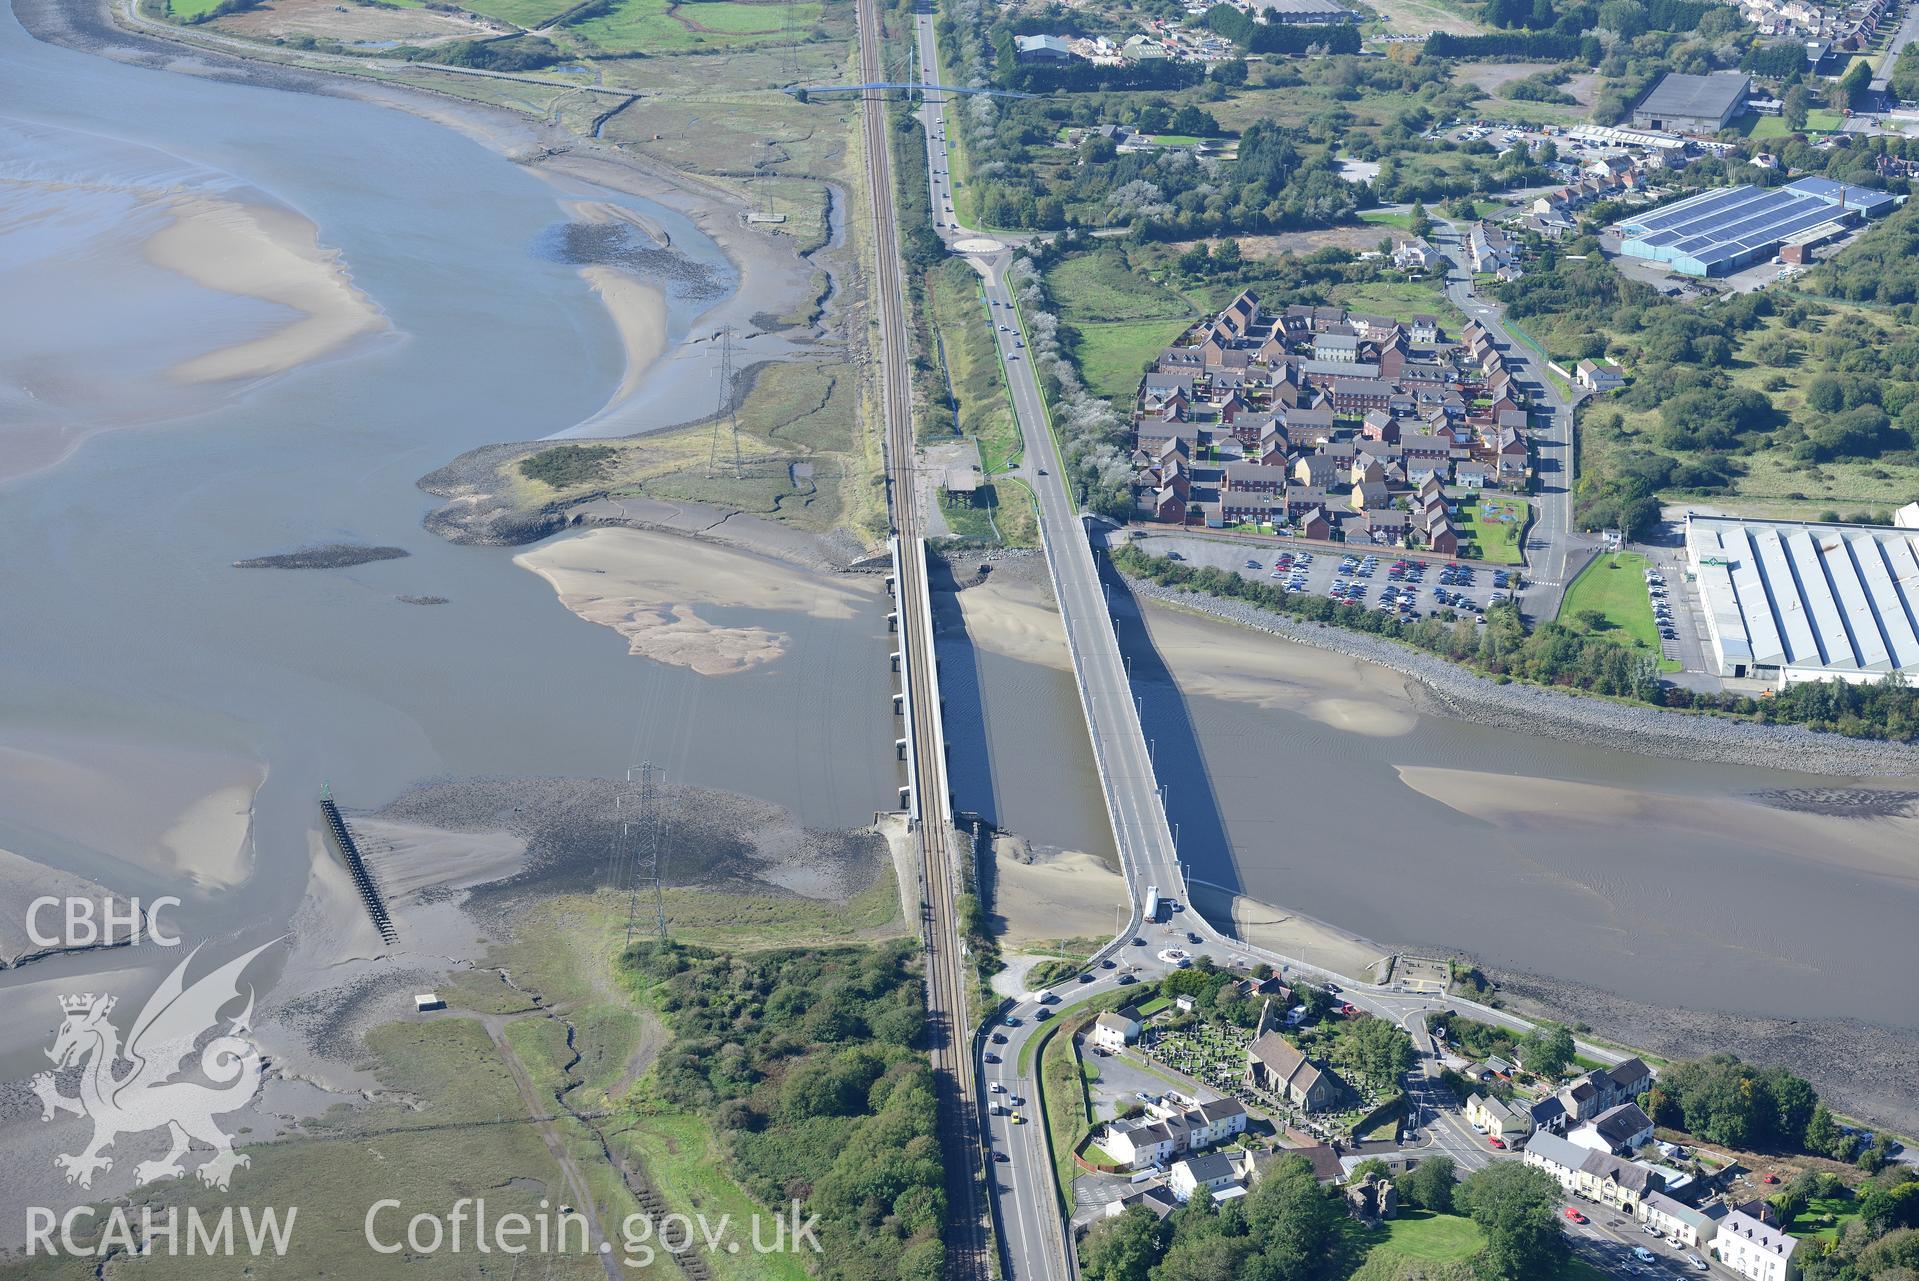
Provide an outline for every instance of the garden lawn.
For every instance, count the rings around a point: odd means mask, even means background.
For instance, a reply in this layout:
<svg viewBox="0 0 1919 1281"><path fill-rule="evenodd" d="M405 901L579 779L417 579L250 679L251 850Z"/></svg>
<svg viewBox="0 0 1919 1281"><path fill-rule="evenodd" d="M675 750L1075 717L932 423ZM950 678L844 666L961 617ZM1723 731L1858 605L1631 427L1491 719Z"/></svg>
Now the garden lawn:
<svg viewBox="0 0 1919 1281"><path fill-rule="evenodd" d="M1829 1242L1834 1241L1847 1222L1859 1217L1857 1205L1853 1199L1838 1197L1811 1198L1805 1210L1794 1219L1787 1229L1791 1235L1807 1238L1814 1238ZM1829 1224L1822 1221L1829 1216L1831 1220Z"/></svg>
<svg viewBox="0 0 1919 1281"><path fill-rule="evenodd" d="M1644 555L1623 552L1595 559L1574 581L1566 592L1556 621L1573 630L1602 637L1660 659L1660 642L1643 573L1648 563ZM1577 617L1586 610L1595 610L1603 617L1598 627L1590 628ZM1672 666L1661 659L1662 670L1672 670Z"/></svg>
<svg viewBox="0 0 1919 1281"><path fill-rule="evenodd" d="M1407 1259L1425 1262L1449 1262L1467 1259L1484 1247L1483 1233L1472 1220L1461 1216L1437 1214L1429 1211L1403 1211L1385 1225L1385 1239L1372 1247Z"/></svg>

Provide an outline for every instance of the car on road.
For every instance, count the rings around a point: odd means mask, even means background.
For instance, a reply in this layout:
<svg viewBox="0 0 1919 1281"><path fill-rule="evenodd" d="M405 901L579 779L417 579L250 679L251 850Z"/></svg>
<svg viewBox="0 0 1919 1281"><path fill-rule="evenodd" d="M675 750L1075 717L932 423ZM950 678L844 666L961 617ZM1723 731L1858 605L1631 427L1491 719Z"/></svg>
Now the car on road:
<svg viewBox="0 0 1919 1281"><path fill-rule="evenodd" d="M1689 1253L1685 1256L1685 1261L1689 1267L1696 1271L1704 1272L1709 1270L1706 1262L1699 1255Z"/></svg>
<svg viewBox="0 0 1919 1281"><path fill-rule="evenodd" d="M1085 984L1090 983L1094 981L1094 976L1089 972L1083 972L1078 977L1078 982Z"/></svg>
<svg viewBox="0 0 1919 1281"><path fill-rule="evenodd" d="M1011 1095L1009 1101L1014 1107L1023 1107L1026 1102L1024 1098L1018 1095Z"/></svg>
<svg viewBox="0 0 1919 1281"><path fill-rule="evenodd" d="M995 1151L993 1160L997 1163L1008 1163L1010 1160L1009 1156L1003 1151Z"/></svg>
<svg viewBox="0 0 1919 1281"><path fill-rule="evenodd" d="M984 1062L991 1064L998 1064L1003 1061L1000 1055L991 1051L986 1051L983 1056Z"/></svg>
<svg viewBox="0 0 1919 1281"><path fill-rule="evenodd" d="M1194 944L1198 944L1202 942L1200 935L1193 931L1188 931L1186 937L1188 942Z"/></svg>
<svg viewBox="0 0 1919 1281"><path fill-rule="evenodd" d="M992 1033L990 1039L993 1044L1005 1044L1007 1040L1006 1036L1002 1033L997 1031Z"/></svg>
<svg viewBox="0 0 1919 1281"><path fill-rule="evenodd" d="M1632 1252L1634 1258L1642 1264L1651 1264L1657 1262L1657 1257L1644 1246L1634 1246Z"/></svg>
<svg viewBox="0 0 1919 1281"><path fill-rule="evenodd" d="M1116 962L1110 958L1106 958L1101 961L1101 968L1109 970L1116 968Z"/></svg>
<svg viewBox="0 0 1919 1281"><path fill-rule="evenodd" d="M1137 981L1134 975L1127 973L1119 976L1117 982L1121 985L1130 985Z"/></svg>
<svg viewBox="0 0 1919 1281"><path fill-rule="evenodd" d="M1022 1114L1018 1112L1013 1112L1010 1118L1012 1124L1019 1125L1025 1124L1025 1119Z"/></svg>
<svg viewBox="0 0 1919 1281"><path fill-rule="evenodd" d="M1576 1208L1571 1206L1566 1206L1563 1210L1564 1216L1570 1221L1577 1224L1585 1224L1589 1222L1588 1218Z"/></svg>
<svg viewBox="0 0 1919 1281"><path fill-rule="evenodd" d="M1146 939L1142 936L1135 936L1132 940L1132 945L1136 947L1142 947L1146 946Z"/></svg>
<svg viewBox="0 0 1919 1281"><path fill-rule="evenodd" d="M1003 1084L999 1082L992 1082L989 1088L990 1092L996 1094L1005 1092L1005 1088Z"/></svg>
<svg viewBox="0 0 1919 1281"><path fill-rule="evenodd" d="M1042 1007L1036 1011L1034 1016L1037 1022L1052 1018L1052 1010Z"/></svg>

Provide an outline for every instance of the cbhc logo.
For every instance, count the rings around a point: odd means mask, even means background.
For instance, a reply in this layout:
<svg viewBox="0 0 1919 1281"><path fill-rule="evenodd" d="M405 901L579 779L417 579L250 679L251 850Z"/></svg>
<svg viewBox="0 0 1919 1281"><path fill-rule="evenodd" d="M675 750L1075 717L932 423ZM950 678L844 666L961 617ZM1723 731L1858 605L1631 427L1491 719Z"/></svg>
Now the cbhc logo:
<svg viewBox="0 0 1919 1281"><path fill-rule="evenodd" d="M181 899L168 895L153 900L144 910L138 898L126 900L123 908L110 897L96 901L90 898L45 896L32 901L27 912L27 934L35 946L72 948L114 945L119 942L140 943L143 938L163 947L178 946L181 938L160 928L161 909L181 906ZM56 923L64 925L64 935L49 935L42 929L42 918L52 909Z"/></svg>

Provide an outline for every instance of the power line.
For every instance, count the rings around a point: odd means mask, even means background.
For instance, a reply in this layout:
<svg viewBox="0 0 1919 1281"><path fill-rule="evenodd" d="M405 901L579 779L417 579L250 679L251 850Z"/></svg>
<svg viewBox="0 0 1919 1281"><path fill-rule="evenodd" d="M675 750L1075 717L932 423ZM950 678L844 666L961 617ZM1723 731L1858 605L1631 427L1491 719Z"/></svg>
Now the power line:
<svg viewBox="0 0 1919 1281"><path fill-rule="evenodd" d="M659 801L660 770L649 762L628 771L625 788L616 797L618 828L609 860L609 882L616 893L624 889L629 902L624 945L630 947L641 924L642 898L648 896L653 932L662 943L666 938L662 867L667 823Z"/></svg>
<svg viewBox="0 0 1919 1281"><path fill-rule="evenodd" d="M743 471L740 444L740 431L737 413L737 398L735 392L735 374L732 343L733 329L728 326L721 329L721 367L720 374L724 411L729 422L732 441L734 479L742 479Z"/></svg>
<svg viewBox="0 0 1919 1281"><path fill-rule="evenodd" d="M658 770L651 763L642 763L638 768L637 813L634 820L638 828L632 883L629 892L629 911L626 929L626 945L631 946L638 921L641 894L650 889L654 921L654 931L659 942L666 942L665 918L661 864L665 821L658 804Z"/></svg>

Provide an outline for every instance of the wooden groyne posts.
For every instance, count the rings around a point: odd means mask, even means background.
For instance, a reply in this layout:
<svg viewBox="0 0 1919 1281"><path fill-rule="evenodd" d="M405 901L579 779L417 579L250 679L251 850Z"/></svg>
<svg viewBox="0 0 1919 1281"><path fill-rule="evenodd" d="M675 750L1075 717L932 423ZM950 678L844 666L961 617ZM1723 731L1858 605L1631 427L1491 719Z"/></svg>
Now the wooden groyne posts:
<svg viewBox="0 0 1919 1281"><path fill-rule="evenodd" d="M369 916L384 941L391 946L398 943L398 934L392 923L382 894L359 850L356 842L331 795L330 786L323 790L320 806L335 845L345 861Z"/></svg>

